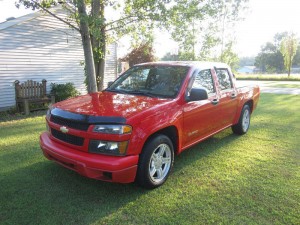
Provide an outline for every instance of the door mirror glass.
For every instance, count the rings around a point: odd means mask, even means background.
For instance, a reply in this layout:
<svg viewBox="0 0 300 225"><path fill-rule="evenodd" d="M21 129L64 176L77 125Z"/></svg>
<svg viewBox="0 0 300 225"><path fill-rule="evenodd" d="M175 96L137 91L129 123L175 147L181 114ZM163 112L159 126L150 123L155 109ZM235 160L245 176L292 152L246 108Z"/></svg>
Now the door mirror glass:
<svg viewBox="0 0 300 225"><path fill-rule="evenodd" d="M201 88L192 88L190 92L190 94L188 98L189 101L197 101L204 100L208 99L208 94L206 90L207 89Z"/></svg>

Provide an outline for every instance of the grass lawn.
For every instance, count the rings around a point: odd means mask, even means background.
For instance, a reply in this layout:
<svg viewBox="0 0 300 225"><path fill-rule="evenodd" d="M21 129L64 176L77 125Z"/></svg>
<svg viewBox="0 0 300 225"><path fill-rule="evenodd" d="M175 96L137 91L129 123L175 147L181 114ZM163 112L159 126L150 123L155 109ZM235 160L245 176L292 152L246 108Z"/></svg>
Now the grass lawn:
<svg viewBox="0 0 300 225"><path fill-rule="evenodd" d="M45 128L43 116L0 122L0 224L140 224L300 224L300 97L296 95L284 95L262 94L257 111L253 114L251 127L248 134L241 136L233 135L230 128L184 152L175 158L175 163L173 172L166 183L161 187L151 191L140 188L133 184L126 185L107 183L86 178L53 163L44 158L39 147L39 135Z"/></svg>
<svg viewBox="0 0 300 225"><path fill-rule="evenodd" d="M279 84L271 84L270 87L271 87L278 88L276 87L281 88L299 88L300 90L300 84L283 84L277 83Z"/></svg>
<svg viewBox="0 0 300 225"><path fill-rule="evenodd" d="M236 78L239 80L257 80L274 81L300 81L300 74L291 74L289 78L287 74L236 74Z"/></svg>

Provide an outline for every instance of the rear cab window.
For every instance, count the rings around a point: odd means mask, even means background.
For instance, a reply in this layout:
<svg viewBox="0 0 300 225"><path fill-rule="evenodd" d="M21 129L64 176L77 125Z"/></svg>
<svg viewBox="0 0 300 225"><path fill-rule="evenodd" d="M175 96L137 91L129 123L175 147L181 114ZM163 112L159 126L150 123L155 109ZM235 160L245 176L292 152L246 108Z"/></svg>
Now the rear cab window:
<svg viewBox="0 0 300 225"><path fill-rule="evenodd" d="M220 89L221 89L221 91L227 90L231 90L233 88L233 84L232 79L228 70L229 69L223 68L215 68L216 73Z"/></svg>

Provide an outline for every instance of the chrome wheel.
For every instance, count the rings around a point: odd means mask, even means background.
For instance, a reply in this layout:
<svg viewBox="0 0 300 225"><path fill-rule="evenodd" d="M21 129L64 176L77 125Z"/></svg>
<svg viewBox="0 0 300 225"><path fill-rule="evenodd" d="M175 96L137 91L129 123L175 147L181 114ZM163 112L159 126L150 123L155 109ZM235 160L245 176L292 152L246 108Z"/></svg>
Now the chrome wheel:
<svg viewBox="0 0 300 225"><path fill-rule="evenodd" d="M172 160L171 159L172 156L170 147L166 144L165 143L161 144L154 150L152 155L151 156L149 166L149 174L151 179L154 183L158 183L160 182L167 176L170 169Z"/></svg>
<svg viewBox="0 0 300 225"><path fill-rule="evenodd" d="M250 113L248 109L246 109L243 114L242 123L242 127L244 132L246 132L248 130L250 122Z"/></svg>

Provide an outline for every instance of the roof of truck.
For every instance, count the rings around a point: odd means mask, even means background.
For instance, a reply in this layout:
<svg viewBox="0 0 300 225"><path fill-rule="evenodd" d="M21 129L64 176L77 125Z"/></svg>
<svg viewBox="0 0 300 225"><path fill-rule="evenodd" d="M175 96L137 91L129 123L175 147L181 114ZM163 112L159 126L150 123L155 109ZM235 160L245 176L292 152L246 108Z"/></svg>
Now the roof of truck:
<svg viewBox="0 0 300 225"><path fill-rule="evenodd" d="M213 68L213 67L222 68L229 68L229 66L227 64L218 62L214 62L198 61L161 61L157 62L150 62L139 64L136 65L154 65L179 66L183 66L198 67L202 69Z"/></svg>

